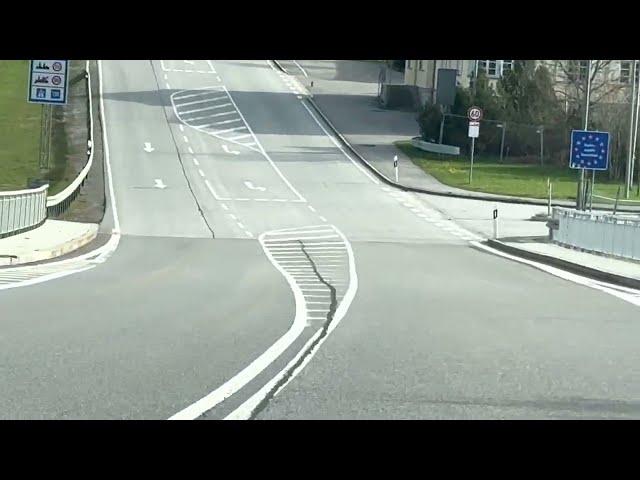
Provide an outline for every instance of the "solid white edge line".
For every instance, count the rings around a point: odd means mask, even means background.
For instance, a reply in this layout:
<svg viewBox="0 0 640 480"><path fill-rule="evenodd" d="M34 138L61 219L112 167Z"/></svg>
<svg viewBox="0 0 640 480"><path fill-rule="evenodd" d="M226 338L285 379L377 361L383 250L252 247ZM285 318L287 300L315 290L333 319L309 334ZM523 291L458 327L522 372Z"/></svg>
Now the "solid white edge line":
<svg viewBox="0 0 640 480"><path fill-rule="evenodd" d="M565 280L598 290L610 294L637 306L640 306L640 291L614 285L598 281L585 277L548 265L511 255L488 246L472 240L471 244L478 248L499 256L521 263L528 265ZM625 292L619 289L624 288Z"/></svg>
<svg viewBox="0 0 640 480"><path fill-rule="evenodd" d="M358 286L358 282L353 251L350 244L344 235L336 228L336 230L343 238L348 251L349 263L350 283L345 294L342 299L327 330L327 334L314 346L312 350L299 366L293 371L288 379L278 390L278 392L287 386L300 372L307 365L330 334L337 326L345 315L349 307L355 296ZM260 402L264 399L277 383L283 379L287 373L299 359L307 350L312 343L321 333L321 328L314 335L287 365L287 366L274 377L257 392L226 417L225 420L245 420L250 418L252 413Z"/></svg>
<svg viewBox="0 0 640 480"><path fill-rule="evenodd" d="M282 336L264 352L246 367L208 395L170 417L169 420L188 420L197 418L237 392L258 375L274 361L296 340L306 327L306 320L307 314L306 305L302 291L288 272L282 268L279 264L271 255L268 249L263 243L265 232L258 237L265 254L274 267L283 275L294 294L296 313L292 324L288 331Z"/></svg>

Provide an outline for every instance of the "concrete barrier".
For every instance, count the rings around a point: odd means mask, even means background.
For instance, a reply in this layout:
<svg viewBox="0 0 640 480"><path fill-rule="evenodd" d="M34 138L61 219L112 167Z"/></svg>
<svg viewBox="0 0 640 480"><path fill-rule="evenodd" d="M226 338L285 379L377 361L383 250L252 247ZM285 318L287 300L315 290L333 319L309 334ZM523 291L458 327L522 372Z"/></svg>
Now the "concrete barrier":
<svg viewBox="0 0 640 480"><path fill-rule="evenodd" d="M425 141L418 137L414 137L411 141L412 146L421 150L436 153L451 155L460 155L460 148L456 146L453 146L428 142Z"/></svg>

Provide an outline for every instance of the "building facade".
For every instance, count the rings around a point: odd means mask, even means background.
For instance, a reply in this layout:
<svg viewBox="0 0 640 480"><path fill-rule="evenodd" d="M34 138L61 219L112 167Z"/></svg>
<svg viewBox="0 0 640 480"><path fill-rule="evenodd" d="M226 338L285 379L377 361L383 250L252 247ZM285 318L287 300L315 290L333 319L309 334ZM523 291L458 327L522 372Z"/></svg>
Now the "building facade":
<svg viewBox="0 0 640 480"><path fill-rule="evenodd" d="M478 71L484 71L494 89L500 78L514 67L514 60L406 60L404 76L405 85L415 87L418 104L433 103L437 89L437 70L442 69L456 69L456 85L467 89ZM640 68L633 69L633 60L593 60L591 64L593 81L592 87L595 100L605 103L630 103L633 85L631 79L635 72L636 85L639 77ZM543 65L549 70L554 81L555 91L559 98L563 98L568 102L574 100L581 94L586 78L589 62L585 60L537 60L538 65Z"/></svg>

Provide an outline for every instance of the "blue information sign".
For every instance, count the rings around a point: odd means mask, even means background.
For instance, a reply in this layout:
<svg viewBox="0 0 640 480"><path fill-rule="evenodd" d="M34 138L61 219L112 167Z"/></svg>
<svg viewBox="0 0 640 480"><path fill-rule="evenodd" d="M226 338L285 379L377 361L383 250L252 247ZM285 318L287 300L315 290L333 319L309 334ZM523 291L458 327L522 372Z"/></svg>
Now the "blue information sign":
<svg viewBox="0 0 640 480"><path fill-rule="evenodd" d="M609 144L610 136L608 132L573 130L571 136L570 168L578 169L582 168L596 170L607 170L609 161Z"/></svg>

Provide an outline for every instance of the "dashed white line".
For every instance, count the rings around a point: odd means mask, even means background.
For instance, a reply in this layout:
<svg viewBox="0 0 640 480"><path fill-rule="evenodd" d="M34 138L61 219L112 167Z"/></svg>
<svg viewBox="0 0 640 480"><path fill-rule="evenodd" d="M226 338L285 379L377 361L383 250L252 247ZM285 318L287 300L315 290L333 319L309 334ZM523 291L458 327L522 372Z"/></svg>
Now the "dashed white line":
<svg viewBox="0 0 640 480"><path fill-rule="evenodd" d="M311 211L315 213L316 211L314 207L310 205L308 205L308 207Z"/></svg>
<svg viewBox="0 0 640 480"><path fill-rule="evenodd" d="M197 166L199 166L200 165L198 160L195 158L192 159L194 164Z"/></svg>
<svg viewBox="0 0 640 480"><path fill-rule="evenodd" d="M205 173L200 169L198 171L200 175L200 176L204 178L205 177Z"/></svg>
<svg viewBox="0 0 640 480"><path fill-rule="evenodd" d="M320 220L324 222L327 222L327 219L323 216L319 216Z"/></svg>
<svg viewBox="0 0 640 480"><path fill-rule="evenodd" d="M229 209L229 208L225 203L221 203L221 207L226 211L230 210Z"/></svg>
<svg viewBox="0 0 640 480"><path fill-rule="evenodd" d="M244 230L245 228L245 226L240 222L236 222L239 227Z"/></svg>
<svg viewBox="0 0 640 480"><path fill-rule="evenodd" d="M184 132L184 126L183 124L179 124L179 128L181 132Z"/></svg>
<svg viewBox="0 0 640 480"><path fill-rule="evenodd" d="M165 82L167 79L168 81L168 76L165 72L164 77Z"/></svg>
<svg viewBox="0 0 640 480"><path fill-rule="evenodd" d="M194 154L194 152L192 148L190 147L188 147L188 151L190 154Z"/></svg>
<svg viewBox="0 0 640 480"><path fill-rule="evenodd" d="M170 85L167 81L166 84L167 89L171 89Z"/></svg>
<svg viewBox="0 0 640 480"><path fill-rule="evenodd" d="M183 136L183 140L187 143L189 142L189 140L187 136L185 136L187 135Z"/></svg>
<svg viewBox="0 0 640 480"><path fill-rule="evenodd" d="M232 220L237 220L237 217L233 214L228 214L230 218L234 219Z"/></svg>
<svg viewBox="0 0 640 480"><path fill-rule="evenodd" d="M248 237L253 238L253 234L250 232L246 230L245 229L245 233Z"/></svg>

